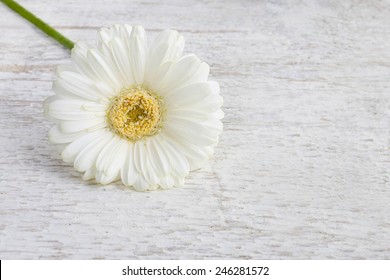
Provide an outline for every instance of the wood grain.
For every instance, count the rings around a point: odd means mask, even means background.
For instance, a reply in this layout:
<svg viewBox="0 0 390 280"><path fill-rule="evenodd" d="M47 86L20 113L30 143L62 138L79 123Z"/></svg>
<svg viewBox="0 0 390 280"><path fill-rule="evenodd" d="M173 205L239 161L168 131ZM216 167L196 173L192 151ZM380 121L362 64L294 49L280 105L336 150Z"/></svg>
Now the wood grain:
<svg viewBox="0 0 390 280"><path fill-rule="evenodd" d="M145 0L131 1L44 1L20 0L22 4L72 39L93 42L97 28L115 23L143 24L152 38L161 30L171 28L179 30L186 38L186 53L194 52L211 65L211 76L221 84L225 112L224 129L215 157L206 167L190 175L185 188L147 193L139 193L116 184L103 187L83 182L71 166L63 163L55 149L46 139L50 124L43 118L42 101L52 94L51 87L56 66L69 62L69 52L0 4L0 258L33 259L189 259L225 258L290 259L390 259L390 153L390 93L390 2L386 1L152 1Z"/></svg>

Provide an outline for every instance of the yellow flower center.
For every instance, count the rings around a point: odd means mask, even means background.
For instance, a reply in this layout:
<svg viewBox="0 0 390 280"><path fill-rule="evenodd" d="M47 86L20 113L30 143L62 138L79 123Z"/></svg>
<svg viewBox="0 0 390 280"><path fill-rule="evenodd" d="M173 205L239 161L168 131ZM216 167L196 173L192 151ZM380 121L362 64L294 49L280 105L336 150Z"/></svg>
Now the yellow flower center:
<svg viewBox="0 0 390 280"><path fill-rule="evenodd" d="M107 117L108 124L111 130L120 136L132 142L138 141L145 137L154 135L161 129L162 111L162 101L155 93L143 86L132 86L121 90L119 94L112 99L106 115Z"/></svg>

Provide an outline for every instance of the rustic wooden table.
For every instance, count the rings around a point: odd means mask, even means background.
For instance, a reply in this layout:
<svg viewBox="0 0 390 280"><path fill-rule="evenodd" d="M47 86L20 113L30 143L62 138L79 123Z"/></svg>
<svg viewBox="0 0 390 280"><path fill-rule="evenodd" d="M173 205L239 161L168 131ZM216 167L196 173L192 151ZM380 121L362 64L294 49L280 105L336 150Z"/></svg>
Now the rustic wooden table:
<svg viewBox="0 0 390 280"><path fill-rule="evenodd" d="M190 175L185 188L145 193L136 192L117 183L105 187L83 182L71 166L63 163L55 149L46 139L50 124L43 118L42 101L52 94L51 87L56 67L70 61L69 51L63 48L2 5L0 13L0 258L55 259L96 259L145 258L150 259L225 258L300 259L390 258L390 91L390 1L158 1L139 0L135 1L44 1L20 0L22 4L72 39L93 42L97 28L117 23L143 24L152 37L165 28L178 29L186 38L186 53L194 52L211 65L211 77L220 82L225 114L224 131L214 157L208 165Z"/></svg>

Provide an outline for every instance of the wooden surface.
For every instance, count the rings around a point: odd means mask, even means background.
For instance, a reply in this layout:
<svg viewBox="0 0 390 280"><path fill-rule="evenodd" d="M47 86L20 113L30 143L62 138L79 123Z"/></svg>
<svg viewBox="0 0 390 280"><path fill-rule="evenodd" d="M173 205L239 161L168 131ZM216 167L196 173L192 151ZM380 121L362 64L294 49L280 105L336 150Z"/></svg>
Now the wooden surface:
<svg viewBox="0 0 390 280"><path fill-rule="evenodd" d="M71 166L63 163L55 149L46 139L50 124L43 118L42 101L52 94L51 87L57 65L69 62L69 52L0 4L0 258L65 259L137 258L158 259L186 258L333 259L365 259L390 258L390 107L390 1L183 1L54 1L19 1L72 39L93 42L97 28L117 23L143 24L151 37L166 28L177 29L186 37L186 53L194 52L211 65L211 77L220 82L225 111L224 130L214 158L206 167L190 175L185 188L140 194L117 183L105 187L83 182Z"/></svg>

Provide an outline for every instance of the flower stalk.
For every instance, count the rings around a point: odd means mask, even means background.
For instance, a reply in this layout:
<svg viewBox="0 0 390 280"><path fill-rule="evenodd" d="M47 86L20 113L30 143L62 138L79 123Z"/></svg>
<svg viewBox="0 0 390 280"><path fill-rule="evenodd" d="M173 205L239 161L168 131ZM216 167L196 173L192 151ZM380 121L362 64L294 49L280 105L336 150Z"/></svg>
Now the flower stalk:
<svg viewBox="0 0 390 280"><path fill-rule="evenodd" d="M3 3L15 12L33 24L49 36L56 40L57 41L65 47L65 48L72 49L74 45L74 43L42 20L27 10L16 2L12 0L0 0Z"/></svg>

